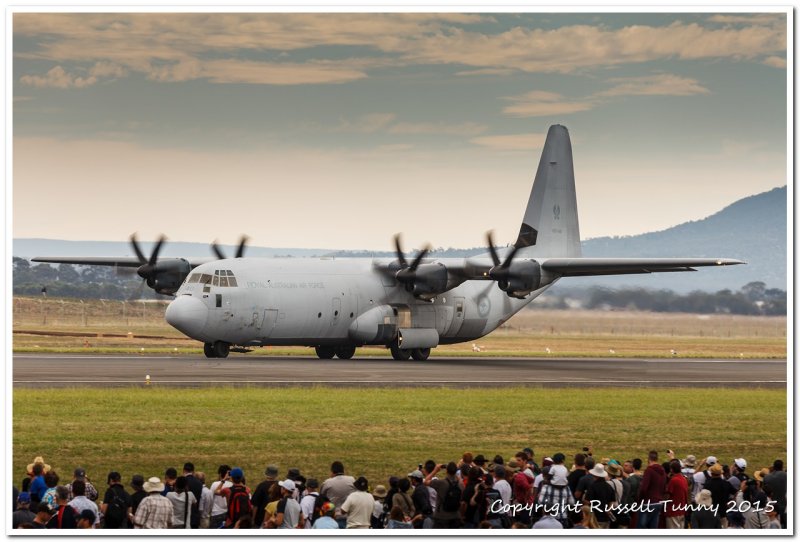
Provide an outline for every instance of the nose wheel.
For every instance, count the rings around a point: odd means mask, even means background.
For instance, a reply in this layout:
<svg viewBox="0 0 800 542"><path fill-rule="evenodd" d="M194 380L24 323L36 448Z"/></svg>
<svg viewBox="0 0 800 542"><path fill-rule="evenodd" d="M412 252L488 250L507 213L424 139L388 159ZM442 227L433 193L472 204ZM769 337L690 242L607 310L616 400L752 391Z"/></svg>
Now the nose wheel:
<svg viewBox="0 0 800 542"><path fill-rule="evenodd" d="M207 358L227 358L230 351L230 344L226 342L221 341L217 341L213 343L204 343L204 353Z"/></svg>

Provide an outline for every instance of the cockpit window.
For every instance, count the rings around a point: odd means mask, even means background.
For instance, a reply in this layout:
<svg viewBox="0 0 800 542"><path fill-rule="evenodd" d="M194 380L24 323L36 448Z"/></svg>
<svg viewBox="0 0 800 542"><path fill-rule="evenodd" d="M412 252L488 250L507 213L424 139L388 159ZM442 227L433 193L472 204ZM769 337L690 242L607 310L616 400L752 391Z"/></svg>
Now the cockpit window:
<svg viewBox="0 0 800 542"><path fill-rule="evenodd" d="M211 283L212 277L210 274L202 274L199 282L203 284L207 284Z"/></svg>
<svg viewBox="0 0 800 542"><path fill-rule="evenodd" d="M195 283L199 282L201 275L200 273L193 273L189 278L187 282L188 283Z"/></svg>
<svg viewBox="0 0 800 542"><path fill-rule="evenodd" d="M237 282L232 271L230 270L215 270L213 278L211 281L212 285L222 287L237 287Z"/></svg>

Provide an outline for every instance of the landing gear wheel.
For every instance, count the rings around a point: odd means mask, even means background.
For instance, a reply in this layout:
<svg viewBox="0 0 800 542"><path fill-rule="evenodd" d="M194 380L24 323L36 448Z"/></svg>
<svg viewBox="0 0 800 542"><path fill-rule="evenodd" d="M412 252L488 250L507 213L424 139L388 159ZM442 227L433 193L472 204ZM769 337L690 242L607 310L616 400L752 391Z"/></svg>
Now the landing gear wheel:
<svg viewBox="0 0 800 542"><path fill-rule="evenodd" d="M396 345L391 345L390 348L393 359L400 361L404 361L409 359L411 355L411 350L401 348Z"/></svg>
<svg viewBox="0 0 800 542"><path fill-rule="evenodd" d="M356 348L353 346L348 346L346 347L340 347L335 349L335 355L340 359L350 359L354 356Z"/></svg>
<svg viewBox="0 0 800 542"><path fill-rule="evenodd" d="M230 344L226 342L221 341L217 341L213 343L212 349L214 353L214 357L219 358L227 358L230 348Z"/></svg>
<svg viewBox="0 0 800 542"><path fill-rule="evenodd" d="M317 356L321 359L332 359L336 353L333 347L323 346L319 346L315 348Z"/></svg>
<svg viewBox="0 0 800 542"><path fill-rule="evenodd" d="M207 358L215 358L217 357L214 351L213 344L211 343L205 343L204 346L204 353Z"/></svg>
<svg viewBox="0 0 800 542"><path fill-rule="evenodd" d="M413 359L419 361L423 361L427 360L430 354L431 350L430 348L420 348L411 350L411 355Z"/></svg>

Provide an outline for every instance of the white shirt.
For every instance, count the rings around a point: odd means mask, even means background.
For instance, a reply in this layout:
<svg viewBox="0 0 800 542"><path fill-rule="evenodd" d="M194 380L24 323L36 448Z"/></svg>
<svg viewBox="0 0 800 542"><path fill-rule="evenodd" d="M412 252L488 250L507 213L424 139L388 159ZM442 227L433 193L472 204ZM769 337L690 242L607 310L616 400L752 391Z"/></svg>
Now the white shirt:
<svg viewBox="0 0 800 542"><path fill-rule="evenodd" d="M211 514L212 516L216 516L224 514L227 514L228 508L226 499L224 495L213 495L222 482L218 480L212 483L210 490L213 496L213 504ZM229 481L225 481L223 487L224 488L230 488L233 484Z"/></svg>
<svg viewBox="0 0 800 542"><path fill-rule="evenodd" d="M301 511L306 521L305 528L309 529L312 527L311 520L313 515L315 502L317 497L320 493L316 492L309 493L305 496L303 498L300 502Z"/></svg>
<svg viewBox="0 0 800 542"><path fill-rule="evenodd" d="M500 480L495 480L493 487L500 493L504 506L510 503L512 493L512 489L508 481L504 479Z"/></svg>
<svg viewBox="0 0 800 542"><path fill-rule="evenodd" d="M214 496L211 490L203 485L200 501L199 507L200 515L201 519L210 518L212 512Z"/></svg>
<svg viewBox="0 0 800 542"><path fill-rule="evenodd" d="M370 528L371 522L371 517L374 506L374 497L369 493L357 490L349 495L340 509L347 515L347 528Z"/></svg>
<svg viewBox="0 0 800 542"><path fill-rule="evenodd" d="M168 492L166 496L170 501L173 506L173 526L177 527L190 528L192 512L192 505L197 501L193 493L187 490L179 494L174 491ZM186 522L184 524L184 518L186 518Z"/></svg>
<svg viewBox="0 0 800 542"><path fill-rule="evenodd" d="M99 524L100 515L99 510L96 504L85 496L76 496L67 504L76 510L76 517L79 516L82 511L87 509L93 511L95 515L95 526Z"/></svg>

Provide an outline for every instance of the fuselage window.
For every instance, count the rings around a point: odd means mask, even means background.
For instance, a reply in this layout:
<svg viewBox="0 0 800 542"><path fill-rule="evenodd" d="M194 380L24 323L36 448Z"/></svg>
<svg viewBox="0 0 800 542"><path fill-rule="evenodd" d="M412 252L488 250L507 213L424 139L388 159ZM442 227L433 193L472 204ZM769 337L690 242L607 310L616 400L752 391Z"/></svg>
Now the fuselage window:
<svg viewBox="0 0 800 542"><path fill-rule="evenodd" d="M228 282L230 287L237 287L237 283L235 278L233 276L229 276L231 277L228 277Z"/></svg>
<svg viewBox="0 0 800 542"><path fill-rule="evenodd" d="M188 283L195 283L199 282L201 275L202 274L197 273L193 273L189 278Z"/></svg>
<svg viewBox="0 0 800 542"><path fill-rule="evenodd" d="M223 276L219 278L219 282L221 287L228 287L228 278L227 276Z"/></svg>
<svg viewBox="0 0 800 542"><path fill-rule="evenodd" d="M214 275L212 282L212 286L219 286L219 277L216 275Z"/></svg>
<svg viewBox="0 0 800 542"><path fill-rule="evenodd" d="M210 284L212 280L212 276L209 274L202 274L200 279L200 283L205 284Z"/></svg>

